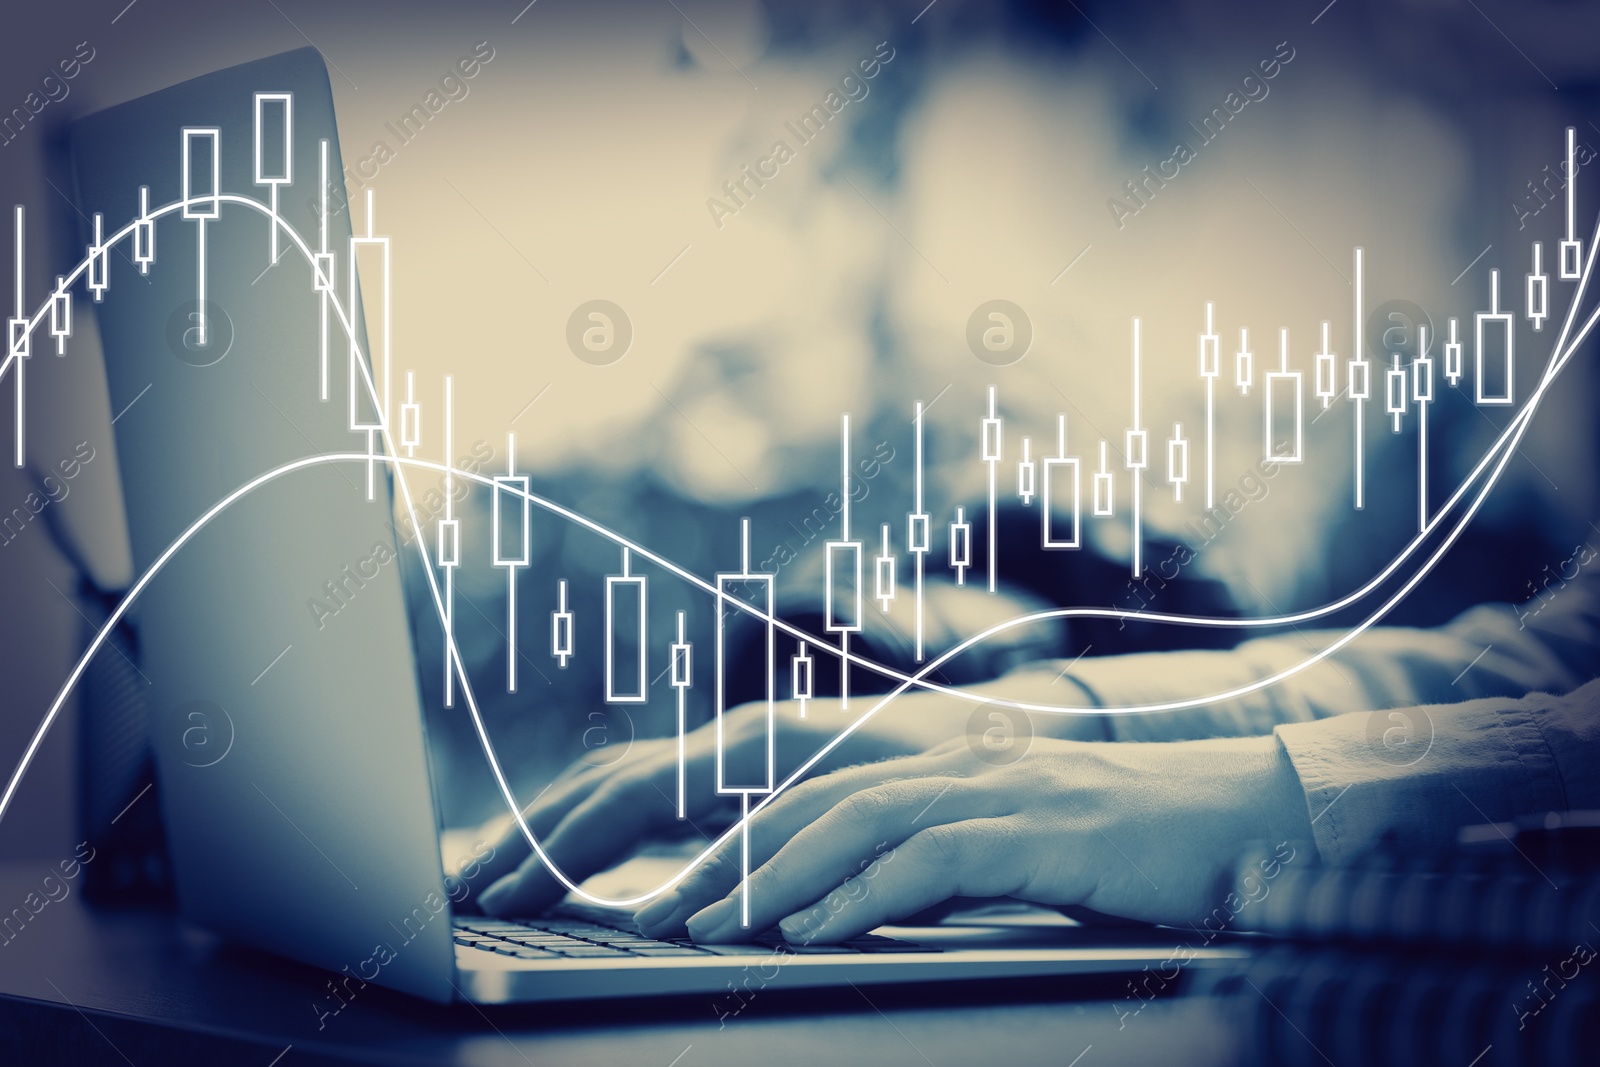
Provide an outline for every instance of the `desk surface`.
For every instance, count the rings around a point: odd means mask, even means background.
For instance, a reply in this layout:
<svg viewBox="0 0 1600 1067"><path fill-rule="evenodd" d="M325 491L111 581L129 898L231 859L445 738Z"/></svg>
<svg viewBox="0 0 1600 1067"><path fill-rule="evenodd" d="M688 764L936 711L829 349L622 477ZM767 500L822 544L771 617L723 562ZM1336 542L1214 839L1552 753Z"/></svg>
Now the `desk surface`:
<svg viewBox="0 0 1600 1067"><path fill-rule="evenodd" d="M1199 997L1153 1002L1118 1028L1123 983L992 983L757 994L738 1015L719 1020L713 997L669 998L488 1009L467 1005L438 1006L367 986L320 1028L313 1004L322 1002L327 974L222 942L163 913L89 910L74 893L46 905L0 946L0 1042L12 1063L230 1063L285 1067L307 1064L457 1064L490 1065L634 1064L669 1067L871 1064L875 1067L989 1063L1093 1066L1111 1063L1225 1064L1237 1061L1236 1037L1218 1003ZM0 866L0 914L8 914L39 888L46 866Z"/></svg>

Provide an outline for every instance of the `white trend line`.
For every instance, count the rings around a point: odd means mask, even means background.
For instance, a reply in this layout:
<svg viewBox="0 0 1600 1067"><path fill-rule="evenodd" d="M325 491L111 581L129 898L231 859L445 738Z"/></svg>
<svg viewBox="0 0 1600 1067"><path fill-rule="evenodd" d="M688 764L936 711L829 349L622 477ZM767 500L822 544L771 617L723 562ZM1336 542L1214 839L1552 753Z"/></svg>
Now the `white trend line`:
<svg viewBox="0 0 1600 1067"><path fill-rule="evenodd" d="M636 906L669 889L731 836L742 831L743 823L802 777L814 765L913 684L945 690L923 682L923 677L966 649L1003 630L1039 619L1091 614L1130 618L1152 618L1144 612L1110 609L1052 609L998 624L956 645L908 677L867 662L864 666L902 678L901 684L822 747L752 809L747 816L710 844L677 874L656 889L638 897L619 901L600 898L580 889L554 865L531 830L509 790L483 726L469 687L462 685L486 754L516 819L529 843L555 878L571 891L596 904L621 907ZM1598 308L1571 344L1562 349L1522 411L1484 461L1508 443L1494 471L1454 530L1418 573L1384 605L1360 625L1319 653L1274 675L1228 692L1190 700L1141 707L1079 709L1063 706L1052 707L1005 701L994 702L1025 709L1059 713L1100 713L1127 714L1176 709L1230 699L1277 683L1329 656L1378 621L1422 579L1458 537L1495 484L1517 444L1509 439L1512 429L1519 439L1537 402L1600 317ZM0 819L4 814L21 779L54 719L90 659L142 591L175 553L218 514L256 488L296 470L330 462L369 462L368 452L309 457L286 464L245 484L214 505L162 552L124 597L78 662L29 745L0 802ZM690 582L754 614L761 615L739 598L725 595L707 582L669 563L638 545L634 550ZM626 540L585 518L528 492L529 501L625 544ZM1588 265L1557 345L1564 341L1592 266L1596 244L1592 243ZM415 467L445 471L446 465L389 456L379 458L400 468ZM491 478L458 469L454 474L492 486ZM1167 621L1183 621L1209 626L1217 620L1175 617ZM1241 625L1276 624L1282 620L1230 620ZM773 623L794 634L800 632L774 618ZM1483 468L1483 461L1463 487L1469 486ZM1460 497L1460 489L1434 522ZM458 670L466 676L458 654L453 659ZM971 694L944 690L962 698L975 699ZM432 572L425 572L436 595ZM401 476L396 484L406 486Z"/></svg>
<svg viewBox="0 0 1600 1067"><path fill-rule="evenodd" d="M496 757L476 705L459 651L451 643L451 660L460 677L477 732L505 800L530 846L558 882L583 898L602 905L628 907L643 903L672 887L734 834L743 832L749 820L882 709L913 685L971 700L976 696L926 682L924 677L955 656L999 632L1045 618L1086 617L1137 618L1188 625L1277 626L1327 614L1365 597L1400 566L1464 495L1499 451L1501 455L1477 496L1441 544L1404 586L1357 627L1299 664L1231 691L1195 699L1131 707L1085 709L996 700L1002 705L1050 713L1132 714L1184 708L1231 699L1275 684L1332 655L1378 621L1431 571L1467 526L1500 477L1546 391L1600 319L1598 307L1569 345L1567 340L1592 271L1600 230L1599 224L1544 377L1523 408L1425 529L1367 585L1337 602L1291 616L1230 620L1106 609L1053 609L1011 619L962 641L910 676L851 655L845 658L902 682L823 746L726 832L658 888L630 900L607 900L582 891L551 860L525 820ZM183 544L221 511L262 484L301 468L335 461L373 462L371 452L309 456L258 476L214 505L165 550L128 592L80 659L29 744L0 801L1 819L44 737L88 661L139 594ZM390 456L378 460L394 465L437 612L444 610L429 562L402 467L411 466L434 469L492 486L492 479L446 465ZM806 635L658 557L639 545L632 548L682 578L799 637ZM197 199L236 202L261 210L282 225L309 262L312 255L299 234L266 206L242 196L221 194ZM597 524L530 493L518 494L626 546L632 543ZM335 306L353 344L353 327L335 298ZM132 223L99 247L103 248L126 236L134 227ZM386 444L394 451L386 420L380 420ZM69 277L76 278L89 262L85 259ZM147 218L181 208L175 203Z"/></svg>

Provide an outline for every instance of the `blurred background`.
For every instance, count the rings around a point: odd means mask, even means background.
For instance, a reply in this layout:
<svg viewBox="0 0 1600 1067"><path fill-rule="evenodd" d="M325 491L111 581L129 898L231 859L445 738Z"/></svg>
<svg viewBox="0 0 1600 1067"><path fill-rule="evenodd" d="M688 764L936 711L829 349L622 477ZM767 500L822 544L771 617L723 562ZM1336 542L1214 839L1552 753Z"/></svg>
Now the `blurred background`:
<svg viewBox="0 0 1600 1067"><path fill-rule="evenodd" d="M1378 371L1415 355L1419 325L1434 337L1486 307L1491 269L1518 321L1518 398L1532 389L1555 334L1520 315L1532 241L1542 241L1549 272L1564 228L1564 128L1575 125L1582 161L1600 144L1592 51L1600 5L1506 0L1300 3L799 3L747 0L329 3L101 0L14 8L0 46L0 195L29 209L26 285L37 294L80 259L79 222L61 184L63 128L75 117L223 67L312 44L330 68L351 219L364 226L368 188L394 247L394 357L431 413L454 376L455 460L505 471L510 433L535 490L705 576L739 567L739 518L751 518L753 564L776 573L780 612L818 628L823 544L840 530L840 415L851 414L852 528L874 554L880 522L902 554L914 472L912 411L925 403L927 509L938 532L960 507L980 519L989 488L978 435L991 385L1006 426L999 593L953 585L941 533L930 558L930 645L941 648L1028 605L1054 604L1251 614L1311 608L1362 584L1416 532L1416 442L1368 405L1366 509L1352 510L1351 406L1341 398L1324 414L1309 385L1324 320L1340 362L1361 348ZM11 768L87 642L93 618L131 581L110 409L90 316L83 314L69 358L31 361L29 435L38 470L0 465L0 515L44 487L51 504L0 546L0 764ZM644 707L603 707L596 656L560 670L544 650L559 577L572 587L580 648L599 648L598 588L620 565L612 546L543 515L518 595L527 656L520 693L504 693L504 572L487 564L487 498L470 494L457 629L495 740L526 797L574 757L602 763L673 723L675 693L659 682ZM1392 619L1429 625L1481 600L1526 600L1596 532L1594 370L1575 360L1471 530ZM1060 414L1088 477L1106 440L1120 498L1115 518L1087 518L1081 552L1040 552L1037 509L1015 496L1020 439L1052 456ZM0 830L0 856L56 855L77 840L76 718L54 730ZM1110 624L1032 629L947 669L951 682L989 677L1021 659L1236 641L1238 634ZM1278 366L1280 328L1289 330L1288 365L1307 374L1307 463L1263 479L1260 375ZM1480 457L1512 410L1479 407L1441 381L1430 428L1435 507ZM1144 496L1147 563L1192 557L1135 587L1121 448L1131 415L1131 319L1143 326L1142 420L1152 433ZM493 813L492 782L462 714L434 707L430 731L453 825ZM1248 503L1213 536L1202 521L1204 394L1196 355L1209 301L1220 339L1215 486ZM703 648L712 624L705 597L667 579L652 588L653 675L679 609ZM1021 309L1031 341L1003 360L968 343L974 313L996 299ZM406 553L425 696L438 705L437 626ZM896 663L907 658L905 597L887 619L871 608L865 647ZM1166 482L1165 443L1177 423L1191 442L1190 479L1179 502ZM600 354L581 345L587 305L604 300L618 340ZM1241 327L1248 330L1258 386L1245 398L1232 384ZM82 445L95 457L55 490L40 479ZM1366 250L1365 313L1357 337L1352 286L1354 247ZM837 669L819 657L818 692L838 686Z"/></svg>

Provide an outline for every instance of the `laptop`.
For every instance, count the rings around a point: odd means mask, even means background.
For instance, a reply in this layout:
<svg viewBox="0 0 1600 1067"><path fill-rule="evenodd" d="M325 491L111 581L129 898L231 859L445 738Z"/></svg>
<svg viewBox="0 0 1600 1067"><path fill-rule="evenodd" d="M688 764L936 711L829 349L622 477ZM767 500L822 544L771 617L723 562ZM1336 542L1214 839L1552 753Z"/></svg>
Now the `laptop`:
<svg viewBox="0 0 1600 1067"><path fill-rule="evenodd" d="M352 222L366 234L365 204L346 200L331 89L321 56L308 48L225 69L81 119L69 134L77 205L96 261L76 298L93 308L101 337L136 572L161 568L136 602L144 671L152 683L154 753L176 886L184 916L227 937L335 972L328 989L370 982L436 1001L525 1002L684 993L720 994L759 975L761 988L1120 973L1172 960L1176 931L1098 931L1041 912L925 929L887 929L837 949L788 948L774 934L753 945L710 947L641 937L626 911L573 907L511 923L454 913L430 771L424 712L399 568L393 510L396 477L387 463L364 460L376 421L397 427L398 392L387 379L379 256L350 267ZM1221 942L1191 954L1190 967L1238 958L1243 948ZM307 609L331 584L346 591L336 618ZM324 303L355 309L348 336ZM638 866L600 877L639 879ZM388 455L381 433L370 448ZM268 225L273 202L283 225Z"/></svg>

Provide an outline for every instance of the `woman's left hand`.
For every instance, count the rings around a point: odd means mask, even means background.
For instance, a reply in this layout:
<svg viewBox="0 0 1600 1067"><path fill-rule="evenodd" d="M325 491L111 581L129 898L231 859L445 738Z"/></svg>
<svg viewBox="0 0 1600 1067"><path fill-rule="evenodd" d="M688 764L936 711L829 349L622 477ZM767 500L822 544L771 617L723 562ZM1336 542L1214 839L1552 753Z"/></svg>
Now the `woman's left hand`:
<svg viewBox="0 0 1600 1067"><path fill-rule="evenodd" d="M690 935L702 942L739 942L777 925L791 943L837 943L956 897L1009 897L1049 905L1076 904L1118 916L1161 922L1197 920L1216 907L1246 843L1294 840L1314 854L1303 791L1277 739L1270 737L1169 743L1089 743L1037 738L1022 760L998 767L961 739L921 754L842 770L800 783L753 816L750 831L750 925L741 925L739 886L741 843L737 835L635 918L653 936Z"/></svg>

